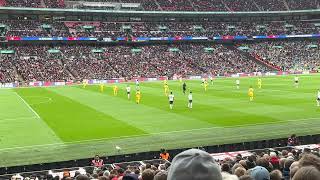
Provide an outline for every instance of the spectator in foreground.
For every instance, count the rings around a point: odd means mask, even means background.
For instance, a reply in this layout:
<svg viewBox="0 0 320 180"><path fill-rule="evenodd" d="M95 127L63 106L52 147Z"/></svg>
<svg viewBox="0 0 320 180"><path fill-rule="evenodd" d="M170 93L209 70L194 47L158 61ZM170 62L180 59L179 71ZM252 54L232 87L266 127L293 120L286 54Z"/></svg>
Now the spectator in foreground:
<svg viewBox="0 0 320 180"><path fill-rule="evenodd" d="M170 156L169 154L165 149L161 149L160 158L165 160L169 160Z"/></svg>
<svg viewBox="0 0 320 180"><path fill-rule="evenodd" d="M141 176L142 178L142 180L153 180L154 176L154 171L148 168L149 169L147 169L143 171Z"/></svg>
<svg viewBox="0 0 320 180"><path fill-rule="evenodd" d="M270 175L268 170L264 167L260 166L256 166L255 168L248 170L249 175L255 180L270 180Z"/></svg>
<svg viewBox="0 0 320 180"><path fill-rule="evenodd" d="M288 139L287 145L290 146L294 146L299 145L298 139L297 138L295 134L292 134Z"/></svg>
<svg viewBox="0 0 320 180"><path fill-rule="evenodd" d="M313 166L305 166L307 167L303 167L298 170L295 174L293 178L293 180L319 180L320 176L320 171L316 168Z"/></svg>
<svg viewBox="0 0 320 180"><path fill-rule="evenodd" d="M92 159L91 165L97 168L102 168L104 165L104 163L102 159L100 159L100 158L97 154L93 160Z"/></svg>
<svg viewBox="0 0 320 180"><path fill-rule="evenodd" d="M204 151L203 151L196 149L190 149L179 154L174 158L168 172L168 180L222 180L222 176L221 171L219 166L211 155Z"/></svg>

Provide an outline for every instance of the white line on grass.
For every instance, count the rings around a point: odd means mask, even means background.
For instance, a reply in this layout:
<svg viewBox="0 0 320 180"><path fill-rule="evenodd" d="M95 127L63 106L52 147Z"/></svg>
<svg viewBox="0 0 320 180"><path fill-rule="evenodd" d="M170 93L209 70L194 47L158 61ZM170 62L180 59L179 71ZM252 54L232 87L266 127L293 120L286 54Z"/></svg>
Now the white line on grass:
<svg viewBox="0 0 320 180"><path fill-rule="evenodd" d="M29 117L23 117L9 118L0 118L0 124L2 122L11 121L25 119L34 119L38 117L34 116L31 116Z"/></svg>
<svg viewBox="0 0 320 180"><path fill-rule="evenodd" d="M21 97L17 92L13 92L21 99L21 102L22 100L24 104L35 114L37 118L41 119L37 112Z"/></svg>
<svg viewBox="0 0 320 180"><path fill-rule="evenodd" d="M45 126L51 131L52 136L54 136L58 141L63 142L55 133L42 119L39 115L26 101L16 92L14 92L19 98L19 100L20 98L22 102L23 100L23 102L33 113L36 117L35 119L37 119ZM65 143L61 143L59 144L63 144Z"/></svg>
<svg viewBox="0 0 320 180"><path fill-rule="evenodd" d="M120 139L131 138L135 138L148 136L152 136L159 135L176 133L189 132L206 130L217 129L225 129L247 127L252 127L262 125L274 125L279 123L279 125L286 125L286 122L291 122L306 121L311 120L320 119L319 117L314 117L314 118L294 119L277 122L265 123L256 123L244 125L238 125L227 127L213 127L203 128L193 129L181 130L164 132L135 135L129 136L121 136L109 138L101 138L86 140L68 142L60 143L45 144L26 146L8 148L4 148L0 149L0 151L12 150L19 149L29 148L42 147L60 146L64 146L80 144L84 144L90 142L95 142L111 140ZM300 122L297 124L309 124L309 122Z"/></svg>

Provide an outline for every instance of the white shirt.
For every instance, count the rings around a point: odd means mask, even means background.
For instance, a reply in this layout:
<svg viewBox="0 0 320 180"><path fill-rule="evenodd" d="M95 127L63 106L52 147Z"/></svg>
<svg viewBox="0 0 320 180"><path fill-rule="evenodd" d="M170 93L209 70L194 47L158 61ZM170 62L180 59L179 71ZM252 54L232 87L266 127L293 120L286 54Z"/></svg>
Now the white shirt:
<svg viewBox="0 0 320 180"><path fill-rule="evenodd" d="M175 95L171 94L169 96L169 101L174 101L174 96Z"/></svg>
<svg viewBox="0 0 320 180"><path fill-rule="evenodd" d="M136 85L139 85L139 81L137 79L136 81Z"/></svg>
<svg viewBox="0 0 320 180"><path fill-rule="evenodd" d="M131 88L130 87L126 87L127 92L130 92L131 90Z"/></svg>
<svg viewBox="0 0 320 180"><path fill-rule="evenodd" d="M189 94L188 96L188 100L192 100L192 94Z"/></svg>
<svg viewBox="0 0 320 180"><path fill-rule="evenodd" d="M236 80L236 84L239 85L240 84L240 80Z"/></svg>
<svg viewBox="0 0 320 180"><path fill-rule="evenodd" d="M297 77L295 77L294 80L297 81L300 79Z"/></svg>

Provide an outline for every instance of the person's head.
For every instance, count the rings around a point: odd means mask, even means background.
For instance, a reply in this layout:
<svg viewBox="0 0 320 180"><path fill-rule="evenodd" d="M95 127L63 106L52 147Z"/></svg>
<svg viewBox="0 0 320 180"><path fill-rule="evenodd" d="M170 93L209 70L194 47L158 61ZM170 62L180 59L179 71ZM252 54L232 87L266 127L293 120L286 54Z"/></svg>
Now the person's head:
<svg viewBox="0 0 320 180"><path fill-rule="evenodd" d="M292 168L289 173L290 179L292 179L295 174L299 169L299 168L300 167L296 166Z"/></svg>
<svg viewBox="0 0 320 180"><path fill-rule="evenodd" d="M142 180L153 180L154 176L154 171L150 169L147 169L143 171L141 176L142 178Z"/></svg>
<svg viewBox="0 0 320 180"><path fill-rule="evenodd" d="M237 163L236 162L232 168L232 174L235 174L235 170L240 167L243 168L244 168L241 164Z"/></svg>
<svg viewBox="0 0 320 180"><path fill-rule="evenodd" d="M192 91L190 91L190 94L192 94Z"/></svg>
<svg viewBox="0 0 320 180"><path fill-rule="evenodd" d="M293 162L294 164L294 160L290 159L285 159L284 166L285 169L289 169L292 164Z"/></svg>
<svg viewBox="0 0 320 180"><path fill-rule="evenodd" d="M225 163L221 165L221 171L226 172L230 172L230 165L227 163Z"/></svg>
<svg viewBox="0 0 320 180"><path fill-rule="evenodd" d="M99 155L95 155L94 159L97 160L99 160L100 159Z"/></svg>
<svg viewBox="0 0 320 180"><path fill-rule="evenodd" d="M168 172L168 179L170 180L174 179L175 180L222 180L222 176L221 171L219 166L212 156L206 152L198 149L191 149L181 153L174 157Z"/></svg>
<svg viewBox="0 0 320 180"><path fill-rule="evenodd" d="M273 180L281 180L282 179L282 175L281 171L277 170L275 170L271 172L270 175L270 179Z"/></svg>
<svg viewBox="0 0 320 180"><path fill-rule="evenodd" d="M320 177L320 172L316 167L312 166L304 166L306 167L302 167L294 174L296 175L294 175L292 180L318 180Z"/></svg>
<svg viewBox="0 0 320 180"><path fill-rule="evenodd" d="M312 166L316 167L320 172L320 158L312 154L307 153L309 154L304 154L300 160L299 161L299 166L301 167L308 166Z"/></svg>
<svg viewBox="0 0 320 180"><path fill-rule="evenodd" d="M242 167L239 167L235 169L234 174L238 177L240 177L246 174L246 169Z"/></svg>
<svg viewBox="0 0 320 180"><path fill-rule="evenodd" d="M240 160L239 163L240 164L245 168L247 168L247 162L244 160Z"/></svg>
<svg viewBox="0 0 320 180"><path fill-rule="evenodd" d="M161 171L154 176L154 180L167 180L167 178L168 172L166 171Z"/></svg>
<svg viewBox="0 0 320 180"><path fill-rule="evenodd" d="M267 168L268 170L269 166L269 161L265 158L259 158L258 160L257 158L256 164L257 166L261 166Z"/></svg>
<svg viewBox="0 0 320 180"><path fill-rule="evenodd" d="M296 134L293 134L289 137L293 138L296 138ZM297 77L297 76L296 75L296 77Z"/></svg>
<svg viewBox="0 0 320 180"><path fill-rule="evenodd" d="M89 177L85 175L80 175L82 174L78 175L75 179L76 180L89 180Z"/></svg>
<svg viewBox="0 0 320 180"><path fill-rule="evenodd" d="M225 180L238 180L238 177L236 175L232 175L226 172L222 172L222 179Z"/></svg>
<svg viewBox="0 0 320 180"><path fill-rule="evenodd" d="M118 174L118 175L122 175L124 173L124 169L120 168L117 170Z"/></svg>
<svg viewBox="0 0 320 180"><path fill-rule="evenodd" d="M255 180L270 180L270 175L268 170L264 167L260 166L256 166L255 168L248 170L248 174Z"/></svg>
<svg viewBox="0 0 320 180"><path fill-rule="evenodd" d="M171 94L173 94L172 90L170 93Z"/></svg>
<svg viewBox="0 0 320 180"><path fill-rule="evenodd" d="M242 176L238 179L241 180L255 180L249 175L245 175L243 176Z"/></svg>
<svg viewBox="0 0 320 180"><path fill-rule="evenodd" d="M274 152L270 152L270 156L271 158L276 157L277 157L277 154Z"/></svg>
<svg viewBox="0 0 320 180"><path fill-rule="evenodd" d="M151 169L152 165L150 163L146 163L146 169Z"/></svg>

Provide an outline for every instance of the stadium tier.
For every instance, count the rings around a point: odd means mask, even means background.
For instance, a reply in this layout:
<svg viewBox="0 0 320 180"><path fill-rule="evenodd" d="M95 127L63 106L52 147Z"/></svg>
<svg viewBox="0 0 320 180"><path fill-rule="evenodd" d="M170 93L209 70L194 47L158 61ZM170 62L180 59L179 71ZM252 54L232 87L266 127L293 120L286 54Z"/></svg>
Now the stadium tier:
<svg viewBox="0 0 320 180"><path fill-rule="evenodd" d="M122 5L122 7L126 7L126 4L135 4L137 5L130 8L136 8L139 10L141 10L140 5L143 10L152 11L156 10L157 11L281 11L294 10L317 9L319 6L319 1L315 0L310 0L306 1L302 0L192 0L188 1L180 0L133 0L135 1L127 0L110 0L106 1L98 0L88 0L84 1L74 0L69 1L59 0L43 0L45 1L37 0L26 0L22 1L16 0L1 0L0 5L4 6L13 7L23 7L46 8L82 8L105 9L114 9L120 2Z"/></svg>
<svg viewBox="0 0 320 180"><path fill-rule="evenodd" d="M228 74L275 71L278 66L283 71L305 70L316 71L319 65L319 46L318 41L300 41L298 42L278 42L247 44L241 46L255 50L250 53L239 49L236 45L203 44L159 45L131 46L105 46L65 45L50 47L52 46L29 46L3 47L1 50L12 51L12 54L2 54L3 61L6 62L11 59L10 63L2 63L0 65L2 72L1 78L2 82L13 82L14 77L28 82L35 81L57 81L91 79L103 79L122 78L131 79L136 77L155 78L163 76L167 76L170 78L176 75L186 77L204 74L217 76L223 76ZM255 55L258 55L271 65L262 64ZM6 68L16 69L16 71L9 70Z"/></svg>
<svg viewBox="0 0 320 180"><path fill-rule="evenodd" d="M98 21L92 22L66 21L62 22L58 21L53 21L19 20L5 20L0 22L2 24L8 26L8 29L2 32L6 36L29 36L52 37L145 37L188 36L194 36L199 37L203 36L207 37L218 36L234 36L243 35L247 36L268 35L290 35L313 34L318 34L320 29L317 22L318 21L307 22L309 21L294 21L262 22L244 22L240 23L228 22L155 22L104 22ZM50 28L44 28L43 25L50 26ZM127 31L124 27L128 27Z"/></svg>

